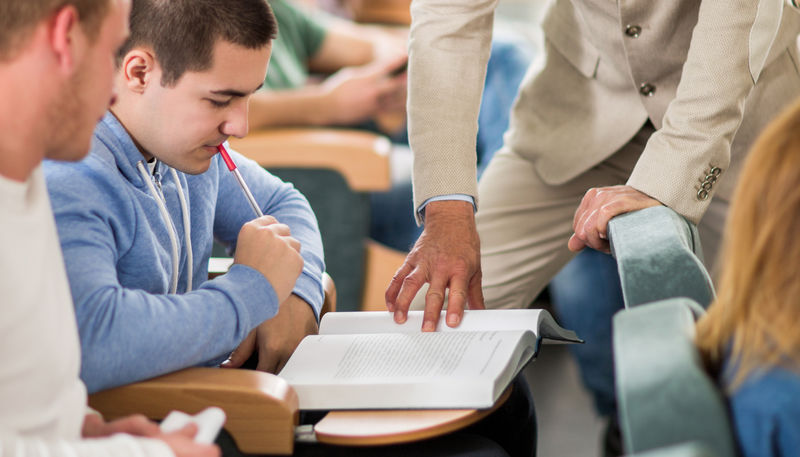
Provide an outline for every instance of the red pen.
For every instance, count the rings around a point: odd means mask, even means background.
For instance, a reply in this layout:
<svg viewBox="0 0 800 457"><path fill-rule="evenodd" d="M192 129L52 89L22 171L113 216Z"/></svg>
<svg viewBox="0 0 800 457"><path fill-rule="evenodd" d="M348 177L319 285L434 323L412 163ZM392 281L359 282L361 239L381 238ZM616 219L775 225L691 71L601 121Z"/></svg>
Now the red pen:
<svg viewBox="0 0 800 457"><path fill-rule="evenodd" d="M235 164L222 144L218 144L217 148L228 168L233 174L237 180L240 186L257 217L263 216L263 213L260 208L247 185L243 179Z"/></svg>

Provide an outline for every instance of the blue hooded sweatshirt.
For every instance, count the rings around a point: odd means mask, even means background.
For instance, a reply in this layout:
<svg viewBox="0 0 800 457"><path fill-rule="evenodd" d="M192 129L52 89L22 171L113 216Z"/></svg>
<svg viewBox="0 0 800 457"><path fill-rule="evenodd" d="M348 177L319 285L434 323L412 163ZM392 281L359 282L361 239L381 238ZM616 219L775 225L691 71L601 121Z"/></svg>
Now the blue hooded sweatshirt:
<svg viewBox="0 0 800 457"><path fill-rule="evenodd" d="M212 160L209 170L199 175L182 174L157 161L152 171L120 122L109 111L95 129L90 155L78 163L46 161L44 169L75 307L82 349L81 377L92 392L156 376L191 366L220 364L256 326L275 315L279 305L273 288L261 273L245 265L234 265L227 274L208 281L208 262L215 238L233 252L241 226L254 218L253 210L219 155ZM324 268L321 240L316 220L306 199L294 187L275 178L256 163L229 149L230 154L265 214L271 215L289 226L293 237L300 241L305 265L293 291L311 305L318 318L323 299L322 276Z"/></svg>

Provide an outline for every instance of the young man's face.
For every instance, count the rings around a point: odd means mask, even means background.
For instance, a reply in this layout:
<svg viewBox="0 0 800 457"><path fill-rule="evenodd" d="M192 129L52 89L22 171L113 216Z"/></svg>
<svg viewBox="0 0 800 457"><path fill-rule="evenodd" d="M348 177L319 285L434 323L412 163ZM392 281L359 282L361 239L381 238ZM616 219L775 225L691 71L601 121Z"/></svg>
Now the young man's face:
<svg viewBox="0 0 800 457"><path fill-rule="evenodd" d="M157 65L152 75L152 81L135 106L140 122L137 131L131 132L145 156L150 155L185 173L198 174L207 170L213 157L217 152L216 147L230 136L243 137L248 132L247 115L249 96L261 86L265 77L271 49L269 45L259 49L249 49L219 39L214 48L212 68L203 72L185 72L174 86L168 87L160 86L161 72Z"/></svg>
<svg viewBox="0 0 800 457"><path fill-rule="evenodd" d="M60 99L52 108L49 116L52 120L51 145L46 152L48 158L63 160L79 160L87 154L94 128L112 102L113 75L115 71L114 55L128 35L128 18L130 10L130 0L109 0L110 8L93 43L84 34L81 38L88 44L74 75L64 86Z"/></svg>

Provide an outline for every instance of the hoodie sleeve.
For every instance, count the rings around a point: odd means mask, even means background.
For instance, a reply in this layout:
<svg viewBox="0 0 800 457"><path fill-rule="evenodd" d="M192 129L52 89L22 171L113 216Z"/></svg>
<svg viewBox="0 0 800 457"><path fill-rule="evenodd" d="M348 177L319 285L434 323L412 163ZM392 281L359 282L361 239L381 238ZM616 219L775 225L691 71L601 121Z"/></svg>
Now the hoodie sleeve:
<svg viewBox="0 0 800 457"><path fill-rule="evenodd" d="M229 273L199 286L197 290L182 294L166 294L168 280L158 270L157 253L147 251L149 242L156 245L163 233L154 233L135 206L134 190L116 181L122 180L114 168L98 166L92 155L86 161L76 164L46 163L44 169L76 313L82 350L81 377L91 392L126 384L192 366L218 364L258 325L275 314L278 308L277 296L268 281L255 269L235 264Z"/></svg>
<svg viewBox="0 0 800 457"><path fill-rule="evenodd" d="M273 216L280 222L289 226L293 237L301 243L301 254L304 260L303 270L295 285L293 293L299 296L311 306L318 320L323 300L322 274L325 269L321 237L316 218L306 198L289 183L285 183L265 170L255 162L229 149L231 155L244 179L248 184L255 198L260 204L264 214ZM222 172L219 179L219 191L214 226L214 234L234 251L237 235L243 224L253 219L253 211L231 173Z"/></svg>

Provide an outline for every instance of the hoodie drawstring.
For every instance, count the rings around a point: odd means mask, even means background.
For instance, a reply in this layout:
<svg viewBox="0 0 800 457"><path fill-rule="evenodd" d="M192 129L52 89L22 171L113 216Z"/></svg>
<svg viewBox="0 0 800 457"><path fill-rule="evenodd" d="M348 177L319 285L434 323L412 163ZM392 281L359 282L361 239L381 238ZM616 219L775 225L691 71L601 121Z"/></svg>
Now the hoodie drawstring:
<svg viewBox="0 0 800 457"><path fill-rule="evenodd" d="M193 254L191 240L191 226L188 207L188 203L186 199L177 173L174 168L170 168L171 174L175 182L182 212L185 242L187 249L187 263L188 267L187 292L192 291L193 269Z"/></svg>
<svg viewBox="0 0 800 457"><path fill-rule="evenodd" d="M138 161L137 167L149 190L152 196L156 199L162 219L167 226L171 245L172 257L172 273L170 291L173 294L177 292L177 287L179 272L179 265L178 244L176 236L176 230L167 210L163 195L158 192L153 184L151 175L148 172L143 161ZM193 267L193 257L190 232L190 220L188 212L188 205L177 173L174 169L170 168L171 174L176 184L182 213L185 241L187 249L187 261L188 269L187 292L192 290Z"/></svg>

